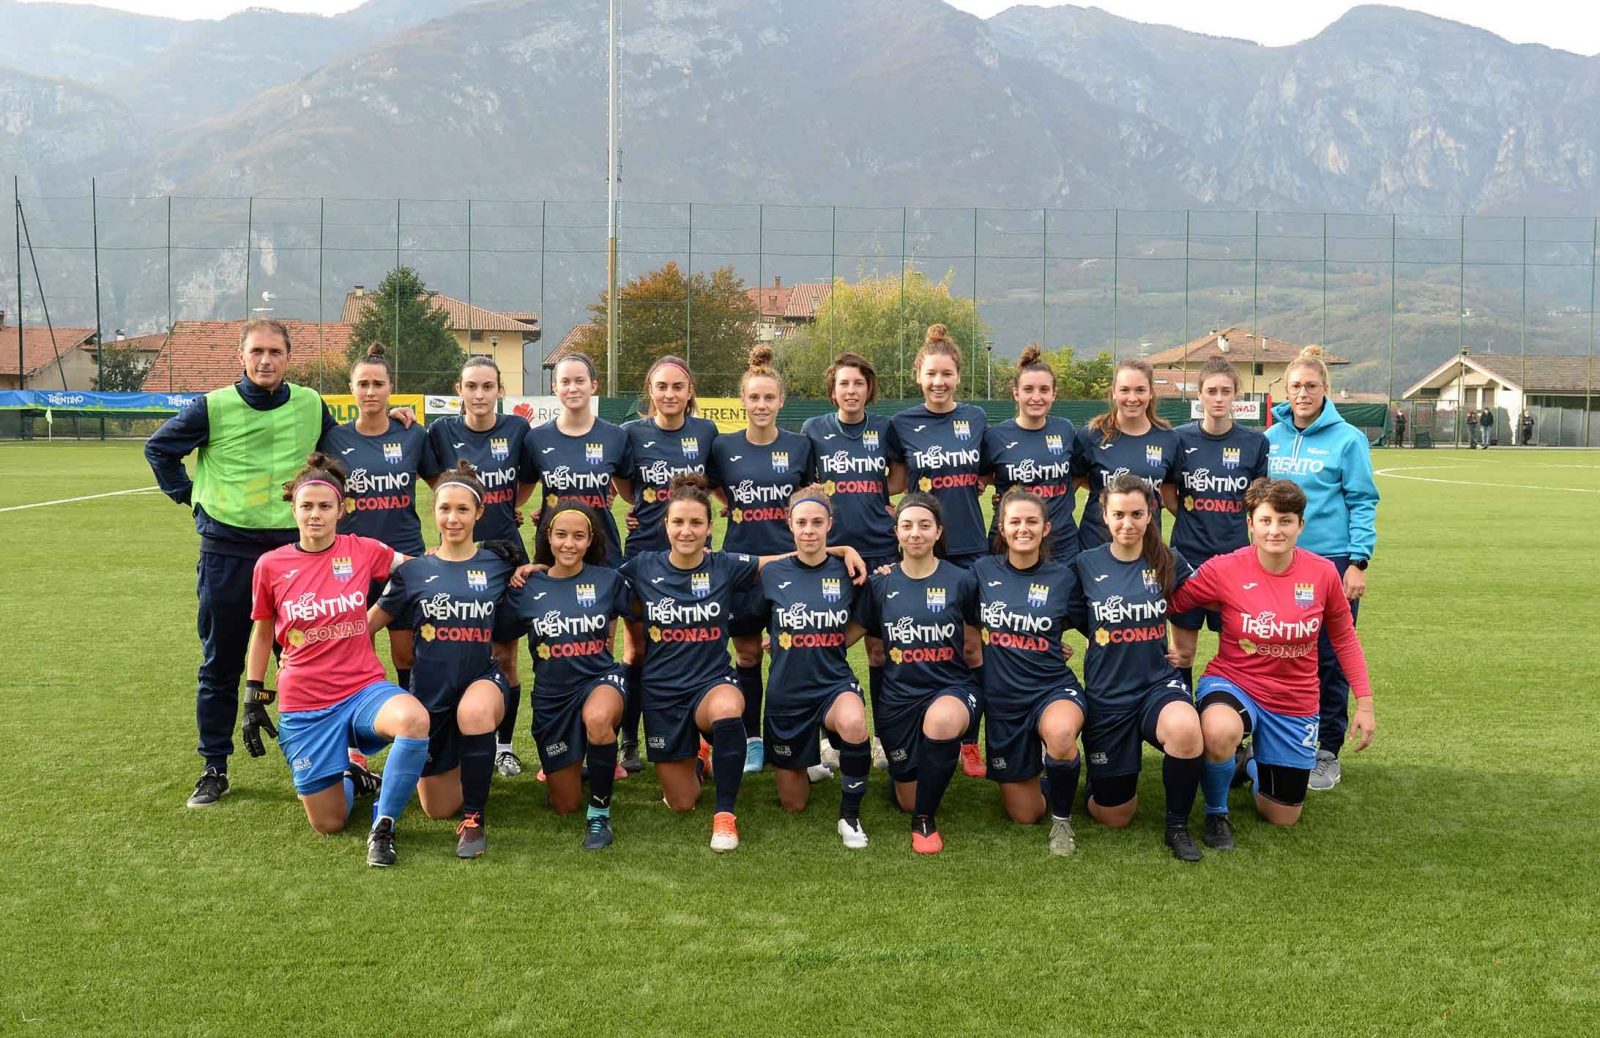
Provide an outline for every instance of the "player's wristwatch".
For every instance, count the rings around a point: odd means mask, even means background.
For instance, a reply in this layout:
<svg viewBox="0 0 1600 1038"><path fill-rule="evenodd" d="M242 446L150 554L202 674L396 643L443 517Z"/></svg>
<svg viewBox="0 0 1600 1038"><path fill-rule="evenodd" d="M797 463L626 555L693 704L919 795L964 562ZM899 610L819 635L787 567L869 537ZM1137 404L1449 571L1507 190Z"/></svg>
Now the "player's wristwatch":
<svg viewBox="0 0 1600 1038"><path fill-rule="evenodd" d="M1362 571L1366 571L1368 568L1370 560L1362 558L1364 559L1355 559L1351 561L1351 565Z"/></svg>
<svg viewBox="0 0 1600 1038"><path fill-rule="evenodd" d="M246 680L246 697L249 702L264 704L269 704L275 701L276 695L275 690L266 689L263 681Z"/></svg>

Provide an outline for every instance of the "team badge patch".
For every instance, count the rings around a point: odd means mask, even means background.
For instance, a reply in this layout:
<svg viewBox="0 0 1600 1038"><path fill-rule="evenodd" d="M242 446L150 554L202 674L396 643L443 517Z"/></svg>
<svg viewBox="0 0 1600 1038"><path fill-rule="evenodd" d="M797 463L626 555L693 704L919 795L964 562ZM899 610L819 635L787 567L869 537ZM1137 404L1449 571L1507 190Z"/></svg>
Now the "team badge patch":
<svg viewBox="0 0 1600 1038"><path fill-rule="evenodd" d="M1047 602L1049 590L1047 585L1041 584L1030 584L1028 594L1028 605L1035 607L1043 607Z"/></svg>
<svg viewBox="0 0 1600 1038"><path fill-rule="evenodd" d="M1294 598L1297 604L1303 607L1309 607L1314 603L1315 597L1314 583L1296 583L1294 587Z"/></svg>
<svg viewBox="0 0 1600 1038"><path fill-rule="evenodd" d="M509 442L508 438L500 437L502 438L492 438L489 442L491 455L494 460L499 461L505 460L509 455Z"/></svg>
<svg viewBox="0 0 1600 1038"><path fill-rule="evenodd" d="M1241 452L1239 448L1224 447L1222 450L1222 463L1224 468L1229 469L1235 469L1239 467L1241 459Z"/></svg>
<svg viewBox="0 0 1600 1038"><path fill-rule="evenodd" d="M335 578L341 581L348 581L353 575L353 560L349 557L336 557L331 560L332 572Z"/></svg>
<svg viewBox="0 0 1600 1038"><path fill-rule="evenodd" d="M879 433L875 430L867 430L863 432L862 441L864 447L868 450L875 451L879 449Z"/></svg>
<svg viewBox="0 0 1600 1038"><path fill-rule="evenodd" d="M691 592L697 598L704 598L710 594L710 573L696 572L691 575Z"/></svg>
<svg viewBox="0 0 1600 1038"><path fill-rule="evenodd" d="M477 591L485 591L487 587L486 571L482 570L473 570L469 569L467 572L467 582L470 589Z"/></svg>
<svg viewBox="0 0 1600 1038"><path fill-rule="evenodd" d="M1164 455L1163 448L1159 445L1150 444L1145 446L1145 458L1147 463L1153 465L1158 465L1162 464Z"/></svg>
<svg viewBox="0 0 1600 1038"><path fill-rule="evenodd" d="M789 467L789 456L787 452L774 452L771 456L773 471L780 473L787 472Z"/></svg>
<svg viewBox="0 0 1600 1038"><path fill-rule="evenodd" d="M929 610L941 610L945 608L946 604L946 591L943 587L933 588L929 587L926 591L926 605Z"/></svg>
<svg viewBox="0 0 1600 1038"><path fill-rule="evenodd" d="M821 584L821 592L824 600L830 602L837 602L842 596L841 581L837 578L823 578Z"/></svg>
<svg viewBox="0 0 1600 1038"><path fill-rule="evenodd" d="M699 451L698 440L694 437L685 437L680 442L681 451L683 456L687 459L693 459L698 457Z"/></svg>
<svg viewBox="0 0 1600 1038"><path fill-rule="evenodd" d="M957 420L952 423L955 437L960 440L967 440L971 438L971 431L970 422L965 420Z"/></svg>
<svg viewBox="0 0 1600 1038"><path fill-rule="evenodd" d="M1046 434L1045 441L1047 450L1052 454L1059 455L1064 452L1063 440L1061 436L1056 434Z"/></svg>
<svg viewBox="0 0 1600 1038"><path fill-rule="evenodd" d="M576 600L580 606L591 607L597 603L596 584L580 584L576 586Z"/></svg>
<svg viewBox="0 0 1600 1038"><path fill-rule="evenodd" d="M383 449L384 459L387 463L396 464L402 462L402 445L397 443L383 443Z"/></svg>
<svg viewBox="0 0 1600 1038"><path fill-rule="evenodd" d="M1143 568L1141 572L1142 581L1146 592L1156 592L1160 590L1160 585L1157 572L1154 568Z"/></svg>
<svg viewBox="0 0 1600 1038"><path fill-rule="evenodd" d="M585 443L584 447L586 464L598 464L603 461L603 445L599 443Z"/></svg>

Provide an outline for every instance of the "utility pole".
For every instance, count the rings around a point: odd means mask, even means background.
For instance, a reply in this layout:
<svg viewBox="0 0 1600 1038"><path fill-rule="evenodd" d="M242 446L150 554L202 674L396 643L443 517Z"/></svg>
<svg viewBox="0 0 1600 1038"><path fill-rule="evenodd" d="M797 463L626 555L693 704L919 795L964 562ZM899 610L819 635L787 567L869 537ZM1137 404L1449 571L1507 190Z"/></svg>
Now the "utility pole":
<svg viewBox="0 0 1600 1038"><path fill-rule="evenodd" d="M608 0L608 43L607 220L607 396L618 396L617 262L618 92L617 54L618 0Z"/></svg>

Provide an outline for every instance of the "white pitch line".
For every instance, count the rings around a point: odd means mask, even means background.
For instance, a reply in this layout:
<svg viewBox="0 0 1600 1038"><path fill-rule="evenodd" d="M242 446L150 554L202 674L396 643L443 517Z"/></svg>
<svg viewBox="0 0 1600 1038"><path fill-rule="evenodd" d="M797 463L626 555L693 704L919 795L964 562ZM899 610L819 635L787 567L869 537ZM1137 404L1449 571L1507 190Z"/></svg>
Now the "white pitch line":
<svg viewBox="0 0 1600 1038"><path fill-rule="evenodd" d="M117 496L146 493L160 489L155 486L151 486L90 495L4 507L0 507L0 513L31 509Z"/></svg>
<svg viewBox="0 0 1600 1038"><path fill-rule="evenodd" d="M1401 469L1381 469L1374 473L1379 476L1442 484L1569 492L1588 493L1600 493L1600 489L1592 488L1578 488L1476 481L1469 481L1407 475L1401 473L1413 471L1436 471L1440 469L1467 468L1471 466L1438 465L1409 467Z"/></svg>

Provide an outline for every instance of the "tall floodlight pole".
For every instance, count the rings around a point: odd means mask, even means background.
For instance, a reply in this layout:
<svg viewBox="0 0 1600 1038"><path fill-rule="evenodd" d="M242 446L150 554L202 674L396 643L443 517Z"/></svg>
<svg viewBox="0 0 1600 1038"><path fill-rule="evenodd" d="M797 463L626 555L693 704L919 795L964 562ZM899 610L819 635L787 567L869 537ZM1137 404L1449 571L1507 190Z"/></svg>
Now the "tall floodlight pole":
<svg viewBox="0 0 1600 1038"><path fill-rule="evenodd" d="M607 396L618 396L617 269L618 82L617 61L617 42L618 0L608 0L608 124L607 185Z"/></svg>

